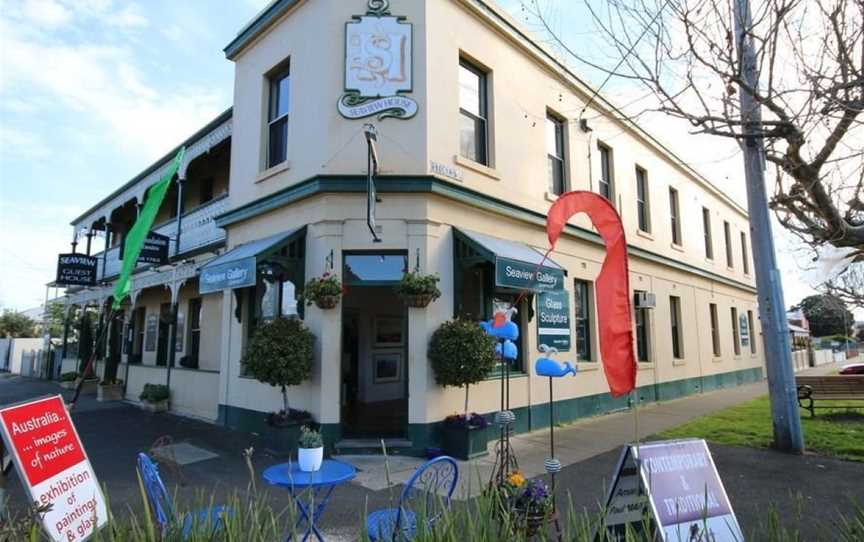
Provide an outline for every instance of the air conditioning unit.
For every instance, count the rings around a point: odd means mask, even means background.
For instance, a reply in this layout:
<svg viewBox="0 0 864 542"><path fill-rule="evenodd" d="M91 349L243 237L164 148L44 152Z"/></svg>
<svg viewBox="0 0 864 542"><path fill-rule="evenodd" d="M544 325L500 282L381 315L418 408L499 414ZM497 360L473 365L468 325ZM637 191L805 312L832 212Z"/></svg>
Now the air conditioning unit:
<svg viewBox="0 0 864 542"><path fill-rule="evenodd" d="M639 292L635 294L634 299L635 308L640 309L652 309L656 307L656 296L654 293L644 292Z"/></svg>

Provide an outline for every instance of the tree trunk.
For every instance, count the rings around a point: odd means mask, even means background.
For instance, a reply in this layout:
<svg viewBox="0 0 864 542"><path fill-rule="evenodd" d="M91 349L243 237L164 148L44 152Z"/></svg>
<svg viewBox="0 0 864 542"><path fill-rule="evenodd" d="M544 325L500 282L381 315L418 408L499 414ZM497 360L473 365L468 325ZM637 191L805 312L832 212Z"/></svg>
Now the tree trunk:
<svg viewBox="0 0 864 542"><path fill-rule="evenodd" d="M468 411L469 390L469 385L465 384L465 393L464 410L464 414L467 419Z"/></svg>
<svg viewBox="0 0 864 542"><path fill-rule="evenodd" d="M283 410L286 416L290 414L288 399L286 387L283 385L282 387L281 385L281 390L283 402Z"/></svg>

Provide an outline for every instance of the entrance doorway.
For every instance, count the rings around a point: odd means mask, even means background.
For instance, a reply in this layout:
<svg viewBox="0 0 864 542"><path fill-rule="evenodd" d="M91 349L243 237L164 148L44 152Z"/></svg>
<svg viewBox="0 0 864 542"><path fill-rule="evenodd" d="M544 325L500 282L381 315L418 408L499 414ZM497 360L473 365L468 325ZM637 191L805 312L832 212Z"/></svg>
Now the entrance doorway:
<svg viewBox="0 0 864 542"><path fill-rule="evenodd" d="M403 302L395 293L393 287L404 273L407 256L403 254L367 254L346 254L344 280L347 288L342 304L343 322L341 417L344 436L351 438L396 438L405 436L408 422L407 311Z"/></svg>

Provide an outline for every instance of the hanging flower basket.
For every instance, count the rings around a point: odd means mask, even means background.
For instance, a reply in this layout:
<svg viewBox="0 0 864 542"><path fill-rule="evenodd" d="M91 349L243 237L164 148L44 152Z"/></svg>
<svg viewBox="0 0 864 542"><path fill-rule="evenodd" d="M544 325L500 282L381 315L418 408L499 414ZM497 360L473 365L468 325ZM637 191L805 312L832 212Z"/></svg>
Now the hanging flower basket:
<svg viewBox="0 0 864 542"><path fill-rule="evenodd" d="M335 308L338 304L341 296L335 295L324 295L317 297L314 301L315 305L321 309L331 309Z"/></svg>
<svg viewBox="0 0 864 542"><path fill-rule="evenodd" d="M339 280L333 275L326 273L324 275L312 279L307 282L304 288L303 295L307 306L314 304L321 309L331 309L337 306L343 293L343 287Z"/></svg>
<svg viewBox="0 0 864 542"><path fill-rule="evenodd" d="M404 301L408 307L417 308L425 308L433 301L440 297L441 293L437 286L440 279L437 275L423 275L416 271L404 274L400 282L395 288L396 292Z"/></svg>

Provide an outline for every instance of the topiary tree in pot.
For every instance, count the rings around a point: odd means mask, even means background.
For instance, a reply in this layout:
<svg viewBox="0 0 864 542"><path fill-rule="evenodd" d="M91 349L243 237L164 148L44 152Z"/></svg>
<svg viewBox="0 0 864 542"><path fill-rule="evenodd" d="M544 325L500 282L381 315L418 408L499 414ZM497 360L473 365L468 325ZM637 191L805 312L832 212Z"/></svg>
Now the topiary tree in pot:
<svg viewBox="0 0 864 542"><path fill-rule="evenodd" d="M485 455L487 440L486 433L487 421L482 415L468 412L469 386L485 379L496 365L494 339L485 333L477 323L468 320L456 319L444 323L434 333L430 342L428 356L435 375L436 383L445 387L452 386L465 388L464 413L451 416L445 419L443 426L444 447L449 455L463 459Z"/></svg>
<svg viewBox="0 0 864 542"><path fill-rule="evenodd" d="M263 324L256 330L241 361L248 374L260 381L280 388L282 396L282 411L271 413L268 419L271 425L279 427L293 426L311 421L310 413L290 409L287 390L289 386L298 385L311 378L314 358L313 347L315 338L299 318L277 318ZM282 442L292 441L292 447L296 446L297 436L282 438Z"/></svg>

